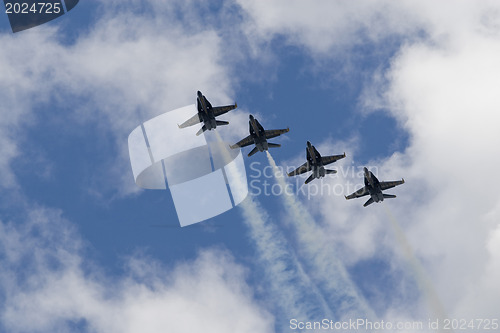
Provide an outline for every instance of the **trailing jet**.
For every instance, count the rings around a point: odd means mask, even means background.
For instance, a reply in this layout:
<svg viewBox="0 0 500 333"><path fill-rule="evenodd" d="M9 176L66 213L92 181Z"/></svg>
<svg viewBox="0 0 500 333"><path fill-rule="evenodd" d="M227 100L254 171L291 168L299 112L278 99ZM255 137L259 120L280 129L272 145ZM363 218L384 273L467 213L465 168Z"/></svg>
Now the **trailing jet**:
<svg viewBox="0 0 500 333"><path fill-rule="evenodd" d="M233 149L240 147L245 147L255 143L255 146L248 155L249 157L253 155L258 151L262 152L268 150L268 148L281 147L281 144L268 143L267 139L273 138L279 136L284 133L289 132L289 128L285 129L273 130L265 130L259 122L251 114L249 117L249 129L250 135L235 144L229 147Z"/></svg>
<svg viewBox="0 0 500 333"><path fill-rule="evenodd" d="M364 170L364 180L365 186L357 191L350 195L344 198L349 199L358 198L366 195L370 195L372 197L362 206L366 207L374 202L382 202L386 198L395 198L396 195L385 194L381 191L403 184L405 182L404 179L397 181L379 182L375 175L365 167Z"/></svg>
<svg viewBox="0 0 500 333"><path fill-rule="evenodd" d="M289 176L293 176L301 174L312 170L313 172L310 176L304 183L307 184L316 178L321 178L328 174L333 174L337 172L336 170L328 170L324 168L324 164L325 165L332 163L338 160L346 157L345 153L342 155L338 155L328 156L322 157L313 145L307 140L306 157L307 161L302 165L292 172L287 174Z"/></svg>
<svg viewBox="0 0 500 333"><path fill-rule="evenodd" d="M202 122L204 124L200 130L196 134L197 136L206 131L214 129L219 125L228 125L230 122L216 120L215 117L219 116L237 108L237 104L226 106L213 107L203 94L199 90L197 93L197 105L198 113L191 118L180 125L178 124L179 128L183 128L195 125Z"/></svg>

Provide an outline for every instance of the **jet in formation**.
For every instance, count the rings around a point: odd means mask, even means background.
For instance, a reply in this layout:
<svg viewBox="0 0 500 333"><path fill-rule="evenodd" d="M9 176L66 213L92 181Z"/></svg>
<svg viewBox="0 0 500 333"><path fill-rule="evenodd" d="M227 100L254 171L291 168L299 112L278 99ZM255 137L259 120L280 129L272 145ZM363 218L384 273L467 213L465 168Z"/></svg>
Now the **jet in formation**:
<svg viewBox="0 0 500 333"><path fill-rule="evenodd" d="M395 198L396 195L385 194L381 192L383 191L392 188L405 182L404 179L396 181L386 181L380 182L375 175L364 166L364 180L365 186L345 198L348 199L358 198L366 195L370 195L370 199L362 206L366 207L374 202L382 202L386 198Z"/></svg>
<svg viewBox="0 0 500 333"><path fill-rule="evenodd" d="M306 157L307 161L302 165L292 172L288 173L288 176L294 176L305 173L305 172L312 171L312 173L308 179L304 182L307 184L316 178L321 178L328 174L333 174L337 172L336 170L329 170L324 168L325 165L332 163L338 160L346 157L345 153L341 155L337 155L327 156L322 157L313 145L307 140Z"/></svg>
<svg viewBox="0 0 500 333"><path fill-rule="evenodd" d="M195 125L199 123L203 122L203 126L196 134L197 136L201 134L207 130L215 129L218 125L228 125L230 122L217 120L215 118L232 110L237 108L237 104L225 106L212 107L210 103L202 93L199 90L197 93L197 105L198 113L180 125L178 124L179 128L183 128Z"/></svg>
<svg viewBox="0 0 500 333"><path fill-rule="evenodd" d="M268 150L268 148L281 147L281 144L270 143L266 140L279 136L284 133L289 132L289 128L285 129L269 130L265 130L259 122L251 114L249 117L249 129L250 135L246 137L240 141L229 147L233 149L244 147L255 144L255 146L248 155L249 157L253 155L258 151L262 152Z"/></svg>

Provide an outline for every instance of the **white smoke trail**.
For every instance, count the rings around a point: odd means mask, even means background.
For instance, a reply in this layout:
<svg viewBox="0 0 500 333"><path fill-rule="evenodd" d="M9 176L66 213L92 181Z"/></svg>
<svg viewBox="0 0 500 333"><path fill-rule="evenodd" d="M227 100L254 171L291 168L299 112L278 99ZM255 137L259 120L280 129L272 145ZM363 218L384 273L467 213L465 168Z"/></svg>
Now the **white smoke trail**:
<svg viewBox="0 0 500 333"><path fill-rule="evenodd" d="M294 195L283 191L282 197L290 215L293 219L292 223L296 230L299 245L304 252L306 260L310 265L312 279L317 281L318 285L328 296L329 305L336 307L336 311L337 319L343 318L347 319L352 318L376 318L374 313L365 300L358 292L356 287L350 278L343 264L338 258L332 245L327 243L323 234L316 224L313 218L307 211L303 205L296 199ZM274 174L277 181L281 188L285 189L287 185L283 177L270 153L266 151L269 162L275 171Z"/></svg>
<svg viewBox="0 0 500 333"><path fill-rule="evenodd" d="M239 205L242 209L245 223L250 230L250 236L256 245L259 257L270 284L273 299L282 312L283 318L287 320L294 318L301 320L310 320L319 316L331 316L332 312L307 275L283 236L272 222L265 211L253 197L249 196ZM231 185L241 188L247 185L242 182L243 174L232 178L239 183ZM237 175L240 171L235 165L226 164L227 171ZM231 160L229 154L226 150L224 156L227 162ZM215 132L217 140L221 143L224 143L219 134Z"/></svg>
<svg viewBox="0 0 500 333"><path fill-rule="evenodd" d="M404 256L411 268L418 286L420 290L424 295L429 305L431 311L434 316L442 322L443 319L448 318L446 312L432 283L421 264L415 255L413 249L409 243L400 225L389 209L389 208L384 205L384 209L391 223L397 240L403 251Z"/></svg>

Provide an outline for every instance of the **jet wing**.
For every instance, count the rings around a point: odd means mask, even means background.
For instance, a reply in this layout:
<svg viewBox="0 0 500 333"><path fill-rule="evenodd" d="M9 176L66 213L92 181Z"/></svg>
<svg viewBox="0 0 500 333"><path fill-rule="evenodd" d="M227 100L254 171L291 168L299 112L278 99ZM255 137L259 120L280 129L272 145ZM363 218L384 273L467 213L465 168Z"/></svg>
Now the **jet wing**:
<svg viewBox="0 0 500 333"><path fill-rule="evenodd" d="M198 124L199 123L203 121L197 112L195 115L180 125L179 126L178 124L179 128L183 128Z"/></svg>
<svg viewBox="0 0 500 333"><path fill-rule="evenodd" d="M281 134L289 132L289 131L288 127L287 129L269 130L265 130L265 135L266 139L270 139L281 135Z"/></svg>
<svg viewBox="0 0 500 333"><path fill-rule="evenodd" d="M352 194L345 197L347 199L349 199L358 198L369 194L369 192L366 186L358 190Z"/></svg>
<svg viewBox="0 0 500 333"><path fill-rule="evenodd" d="M311 167L308 162L305 162L304 164L299 167L295 170L287 174L289 176L293 176L297 175L302 174L311 170Z"/></svg>
<svg viewBox="0 0 500 333"><path fill-rule="evenodd" d="M250 135L245 138L241 140L233 145L230 146L230 148L234 149L240 147L245 147L249 145L254 144L254 141L251 135Z"/></svg>
<svg viewBox="0 0 500 333"><path fill-rule="evenodd" d="M305 184L311 183L310 182L315 179L315 175L313 174L312 174L306 179Z"/></svg>
<svg viewBox="0 0 500 333"><path fill-rule="evenodd" d="M343 155L339 155L325 156L322 157L322 164L325 165L332 163L338 160L346 157L345 152Z"/></svg>
<svg viewBox="0 0 500 333"><path fill-rule="evenodd" d="M366 202L365 203L363 206L366 207L374 202L373 198L371 198Z"/></svg>
<svg viewBox="0 0 500 333"><path fill-rule="evenodd" d="M233 105L225 106L213 107L212 109L215 117L219 116L228 112L238 107L236 103Z"/></svg>
<svg viewBox="0 0 500 333"><path fill-rule="evenodd" d="M380 182L381 191L382 190L384 190L395 187L395 186L403 184L405 182L403 178L402 180L396 181Z"/></svg>

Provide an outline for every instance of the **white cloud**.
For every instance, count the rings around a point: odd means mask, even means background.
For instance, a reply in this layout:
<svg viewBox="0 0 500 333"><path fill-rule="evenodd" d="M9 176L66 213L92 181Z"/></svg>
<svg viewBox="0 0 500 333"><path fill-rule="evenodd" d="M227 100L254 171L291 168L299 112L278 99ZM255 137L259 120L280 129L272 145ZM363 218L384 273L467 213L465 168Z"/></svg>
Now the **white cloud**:
<svg viewBox="0 0 500 333"><path fill-rule="evenodd" d="M495 316L500 294L494 284L500 277L495 250L498 246L499 195L495 185L496 166L500 163L497 146L500 141L499 122L500 98L497 91L500 84L500 7L493 1L467 2L391 2L351 3L293 2L274 2L241 2L250 25L246 33L258 43L267 42L282 35L289 44L304 47L314 57L348 57L351 47L369 41L377 48L384 47L384 37L396 36L403 42L387 69L380 69L362 97L363 111L383 111L394 117L409 134L409 145L405 151L368 164L379 166L380 180L407 179L407 184L387 192L399 195L397 199L384 202L397 216L418 259L423 263L449 315L469 318ZM416 309L425 314L426 300L412 306L397 307L401 300L412 298L405 294L412 276L405 272L406 264L387 217L379 205L362 208L362 200L347 202L340 197L324 196L322 200L310 202L310 207L321 211L326 225L324 234L337 244L342 258L352 264L371 258L383 258L391 263L394 271L402 280L394 289L394 298L385 310L389 317L407 317ZM352 179L338 179L346 185Z"/></svg>
<svg viewBox="0 0 500 333"><path fill-rule="evenodd" d="M393 33L413 33L418 16L411 15L403 8L410 5L402 5L387 1L372 1L368 3L363 1L336 2L328 1L317 1L307 2L298 0L290 1L238 1L246 13L247 22L244 30L252 43L259 45L263 42L269 42L279 36L283 36L290 45L303 46L315 56L331 56L330 52L343 50L344 48L382 39Z"/></svg>
<svg viewBox="0 0 500 333"><path fill-rule="evenodd" d="M314 57L349 56L351 47L368 42L383 48L385 38L397 37L403 41L388 70L382 69L363 101L364 109L382 109L394 117L409 134L409 145L403 153L369 163L379 166L379 179L397 179L403 175L408 182L392 191L399 198L384 203L394 211L419 259L423 262L448 312L465 316L490 315L498 308L499 290L494 286L500 274L497 263L499 198L494 182L499 162L497 145L500 141L498 130L500 101L498 97L500 45L500 9L494 1L404 2L339 2L262 1L240 2L246 16L242 28L253 45L268 51L269 42L278 36L284 36L287 43L303 47ZM193 20L185 29L176 28L177 20L171 16L171 2L151 2L157 16L144 18L122 11L116 16L106 15L98 20L91 31L79 37L72 46L64 46L57 38L57 31L45 28L33 30L16 36L0 35L0 64L3 75L0 90L2 116L0 120L1 146L0 173L3 186L14 186L16 182L9 163L20 154L19 137L33 119L33 106L42 101L47 106L46 92L56 89L61 92L53 98L84 121L97 121L105 131L111 130L118 143L120 157L117 171L130 186L121 191L126 192L135 188L126 155L126 135L140 122L170 109L193 103L195 90L202 90L214 105L232 103L235 97L231 85L234 81L224 63L225 45L216 30L204 27L198 13L176 3L184 14ZM323 215L325 238L335 243L341 257L349 264L376 257L388 260L402 281L394 287L394 298L385 311L389 317L404 317L423 304L398 306L410 288L405 285L412 278L404 274L405 263L381 206L361 207L362 201L345 202L343 198L326 196L321 200L313 200L311 206ZM86 286L83 274L54 277L69 286L74 284L99 295L99 281ZM8 256L19 258L19 235L10 232ZM136 292L146 300L151 300L150 290L139 286ZM69 254L67 264L78 268L77 257ZM55 312L63 312L64 300L56 299ZM42 312L40 322L45 325L53 325L46 315ZM81 105L67 104L67 96L83 103ZM13 283L6 272L2 277L7 286ZM27 305L18 297L15 304L20 309ZM43 296L35 290L36 301L42 302ZM131 296L122 292L122 305ZM246 132L246 122L241 117L239 124ZM101 303L111 302L107 296ZM118 315L110 312L110 319ZM350 181L337 178L337 182Z"/></svg>
<svg viewBox="0 0 500 333"><path fill-rule="evenodd" d="M496 152L496 142L500 142L500 134L495 128L500 121L497 110L500 106L500 101L494 87L499 85L500 67L495 60L500 56L500 40L473 33L451 48L439 48L423 44L406 47L396 59L388 76L390 84L385 98L391 111L409 131L411 144L406 153L406 161L396 161L392 166L409 175L408 185L414 182L424 184L413 195L417 197L419 206L415 207L408 230L419 254L434 264L433 273L437 287L451 311L463 295L455 293L457 289L469 291L481 287L476 281L484 274L495 274L498 279L498 272L484 270L490 260L485 245L498 222L484 218L493 212L500 199L491 182L496 171L496 166L500 161ZM478 304L470 305L477 314L479 307L487 315L489 309ZM404 192L412 195L411 189ZM400 162L410 166L405 168Z"/></svg>
<svg viewBox="0 0 500 333"><path fill-rule="evenodd" d="M352 53L344 53L346 49L368 43L375 43L372 47L388 38L400 37L402 41L409 42L426 39L441 42L452 41L456 36L460 38L477 30L494 36L498 27L498 9L495 2L487 0L473 3L469 1L442 1L438 3L427 1L413 1L397 2L382 0L366 2L357 0L346 2L334 2L326 0L306 1L294 0L290 1L282 0L270 2L262 1L236 1L246 13L244 31L252 43L257 45L269 42L280 36L284 37L288 44L303 47L314 56L331 57L334 51L335 57L352 56Z"/></svg>
<svg viewBox="0 0 500 333"><path fill-rule="evenodd" d="M0 313L2 330L13 332L34 332L65 331L82 324L88 331L105 332L191 332L195 331L214 332L272 332L274 328L273 318L253 297L252 293L245 281L246 270L233 259L226 251L210 249L201 251L196 260L182 263L168 269L150 258L142 256L135 256L126 260L129 266L128 273L118 278L106 276L105 270L86 260L83 256L82 241L70 223L62 218L60 211L40 208L31 211L25 221L5 222L0 223L0 262L2 269L0 276L0 294L3 298Z"/></svg>
<svg viewBox="0 0 500 333"><path fill-rule="evenodd" d="M142 4L155 8L145 9L144 15L137 15L121 3L99 7L99 15L89 31L81 33L71 45L65 44L59 36L62 32L56 28L38 27L13 36L6 34L0 36L2 47L0 53L2 80L0 84L2 144L1 172L3 179L2 186L14 186L16 182L10 164L15 157L23 156L19 146L31 124L36 124L35 109L40 108L54 110L43 115L72 127L82 124L90 124L115 139L114 145L118 152L115 156L110 156L102 175L95 175L95 186L106 186L123 194L137 191L130 170L127 153L126 139L131 130L142 122L167 111L196 102L196 90L201 90L210 100L213 105L233 103L236 98L232 87L236 80L230 73L231 69L226 63L225 46L214 26L204 26L198 23L201 13L193 9L199 6L185 6L181 0L177 3L167 2Z"/></svg>

